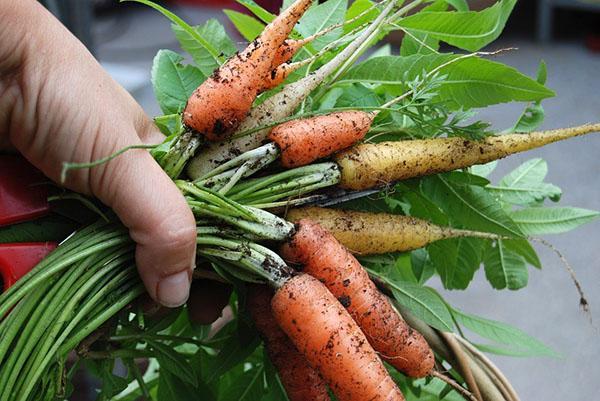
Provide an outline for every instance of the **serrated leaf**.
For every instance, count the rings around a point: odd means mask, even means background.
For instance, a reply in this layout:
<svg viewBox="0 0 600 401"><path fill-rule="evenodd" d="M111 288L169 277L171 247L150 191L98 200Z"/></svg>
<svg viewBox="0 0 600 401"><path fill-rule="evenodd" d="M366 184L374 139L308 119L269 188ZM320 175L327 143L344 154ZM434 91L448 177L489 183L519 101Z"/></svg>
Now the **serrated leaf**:
<svg viewBox="0 0 600 401"><path fill-rule="evenodd" d="M510 131L515 132L531 132L540 126L544 120L545 116L545 112L539 100L538 102L532 103L528 105L513 127ZM543 85L546 83L547 77L547 70L545 62L542 60L538 68L536 81Z"/></svg>
<svg viewBox="0 0 600 401"><path fill-rule="evenodd" d="M409 29L405 29L405 35L402 40L400 51L400 56L409 56L417 54L429 54L436 53L439 49L439 41L426 33L414 32Z"/></svg>
<svg viewBox="0 0 600 401"><path fill-rule="evenodd" d="M193 386L198 386L198 379L194 373L192 365L180 354L171 347L154 340L146 339L147 343L153 350L155 352L155 356L159 363L162 369L169 371L170 373Z"/></svg>
<svg viewBox="0 0 600 401"><path fill-rule="evenodd" d="M230 39L221 23L214 19L210 19L204 25L200 26L190 27L196 35L192 35L188 29L185 29L178 25L172 25L172 29L183 50L190 54L196 64L205 76L209 76L213 71L219 67L224 57L228 57L235 53L237 49L232 40ZM197 39L202 37L202 42Z"/></svg>
<svg viewBox="0 0 600 401"><path fill-rule="evenodd" d="M512 211L511 216L514 221L524 233L529 235L552 234L556 234L566 232L572 230L597 218L600 214L599 212L580 208L568 207L542 208L535 207Z"/></svg>
<svg viewBox="0 0 600 401"><path fill-rule="evenodd" d="M221 61L219 54L221 52L217 49L204 38L198 34L196 30L176 15L165 8L149 0L120 0L123 1L132 1L144 4L156 10L165 16L176 26L187 33L190 37L203 47L204 47L216 64L219 65Z"/></svg>
<svg viewBox="0 0 600 401"><path fill-rule="evenodd" d="M357 82L404 87L405 82L413 80L422 75L423 71L429 72L439 67L439 74L446 77L440 83L435 99L447 103L448 107L455 109L467 109L514 101L538 101L555 95L553 92L529 77L506 65L478 57L464 57L448 54L428 54L430 55L394 56L387 56L369 59L352 67L338 82Z"/></svg>
<svg viewBox="0 0 600 401"><path fill-rule="evenodd" d="M503 240L498 240L497 242L488 246L484 259L484 265L486 277L494 289L506 289L515 290L520 289L526 286L528 281L528 272L526 263L524 258L513 250L505 246Z"/></svg>
<svg viewBox="0 0 600 401"><path fill-rule="evenodd" d="M151 74L151 78L156 98L162 110L165 114L172 114L181 112L185 105L189 97L205 78L205 75L197 68L191 65L182 65L183 57L175 52L168 50L160 50L155 57L154 60Z"/></svg>
<svg viewBox="0 0 600 401"><path fill-rule="evenodd" d="M421 12L399 20L396 25L421 33L428 34L449 44L459 48L474 52L479 50L496 39L501 33L516 3L516 0L503 0L480 12L470 11L440 12Z"/></svg>
<svg viewBox="0 0 600 401"><path fill-rule="evenodd" d="M189 384L179 379L177 375L175 375L168 371L161 370L158 381L157 400L182 401L197 400L200 394L203 401L216 401L216 399L210 390L205 385L201 385L200 388L195 388Z"/></svg>
<svg viewBox="0 0 600 401"><path fill-rule="evenodd" d="M347 10L348 0L329 0L309 8L300 20L296 29L303 37L307 37L321 31L330 26L344 22ZM340 27L325 35L315 39L311 43L314 49L319 50L329 43L341 36L344 30Z"/></svg>
<svg viewBox="0 0 600 401"><path fill-rule="evenodd" d="M481 239L469 238L456 238L435 242L427 247L431 260L435 267L445 288L448 289L466 289L472 280L482 261L484 243Z"/></svg>
<svg viewBox="0 0 600 401"><path fill-rule="evenodd" d="M506 346L493 345L487 344L473 343L474 346L481 351L486 353L504 356L517 357L536 357L540 356L538 352L533 352L528 350L516 349L514 347ZM544 356L549 356L558 358L562 356L559 354L554 355L541 355Z"/></svg>
<svg viewBox="0 0 600 401"><path fill-rule="evenodd" d="M522 233L518 227L505 212L499 202L482 187L453 184L441 175L426 178L422 180L422 187L425 194L444 210L447 216L462 226L470 229L512 236L521 237Z"/></svg>
<svg viewBox="0 0 600 401"><path fill-rule="evenodd" d="M501 201L517 205L526 205L538 202L548 198L554 201L558 201L563 192L555 185L543 182L548 170L546 162L543 159L537 158L525 162L503 178L498 184L489 186L488 189L494 194L499 197Z"/></svg>
<svg viewBox="0 0 600 401"><path fill-rule="evenodd" d="M447 306L439 294L432 288L413 283L394 280L380 273L373 273L389 286L396 300L411 311L417 317L438 330L451 332L453 329L453 321Z"/></svg>
<svg viewBox="0 0 600 401"><path fill-rule="evenodd" d="M479 165L474 165L469 168L469 169L472 174L487 178L495 169L497 166L498 162L499 161L495 160L493 161L485 164Z"/></svg>
<svg viewBox="0 0 600 401"><path fill-rule="evenodd" d="M508 249L511 250L520 255L524 258L526 262L532 265L537 268L541 268L541 262L536 252L529 242L525 239L504 239L503 242L504 246Z"/></svg>
<svg viewBox="0 0 600 401"><path fill-rule="evenodd" d="M505 323L500 322L467 313L456 309L452 309L452 313L458 324L487 339L503 344L509 345L517 349L525 350L536 356L560 356L556 352L544 344L540 341L521 330Z"/></svg>
<svg viewBox="0 0 600 401"><path fill-rule="evenodd" d="M236 333L224 342L219 353L211 360L210 366L207 371L206 381L209 383L217 380L220 376L246 359L256 348L261 343L255 332L252 332L252 336L246 338L242 338ZM242 324L240 320L239 324Z"/></svg>
<svg viewBox="0 0 600 401"><path fill-rule="evenodd" d="M227 9L223 11L229 18L236 28L240 33L246 40L251 41L255 39L264 29L265 25L253 17L233 10L227 10Z"/></svg>

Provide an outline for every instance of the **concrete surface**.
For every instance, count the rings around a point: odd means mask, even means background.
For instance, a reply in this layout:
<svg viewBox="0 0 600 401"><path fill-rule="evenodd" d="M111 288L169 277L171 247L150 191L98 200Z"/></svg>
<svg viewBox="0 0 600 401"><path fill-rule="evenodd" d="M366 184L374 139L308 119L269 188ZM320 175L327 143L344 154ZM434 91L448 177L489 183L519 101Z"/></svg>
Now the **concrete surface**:
<svg viewBox="0 0 600 401"><path fill-rule="evenodd" d="M546 249L538 248L544 267L542 271L530 269L530 283L526 290L515 292L494 290L486 283L482 269L467 292L444 292L444 296L453 304L467 311L510 323L537 337L564 355L564 359L550 359L491 357L508 375L523 400L547 400L598 399L600 395L600 339L598 329L591 326L578 306L578 297L568 276L553 253ZM547 115L543 128L555 128L600 120L600 55L588 53L579 43L558 43L540 47L530 42L512 38L492 47L517 46L520 50L499 56L500 60L516 67L523 72L534 76L540 58L546 60L548 67L548 86L557 91L557 97L544 103ZM167 21L151 9L133 13L127 11L119 14L117 20L102 20L95 28L99 59L111 65L118 64L136 73L129 78L121 73L118 78L127 86L133 82L148 81L152 58L158 48L178 48ZM494 175L495 180L528 158L541 157L548 161L550 171L547 180L563 188L564 195L560 204L600 210L600 135L575 139L503 161ZM547 238L564 253L576 269L591 305L594 322L600 322L600 220L572 232ZM496 128L502 129L511 126L524 107L520 103L486 109L479 118L492 122ZM160 113L149 85L136 85L132 93L150 115ZM211 16L222 16L218 10L182 9L174 10L189 22L197 24Z"/></svg>

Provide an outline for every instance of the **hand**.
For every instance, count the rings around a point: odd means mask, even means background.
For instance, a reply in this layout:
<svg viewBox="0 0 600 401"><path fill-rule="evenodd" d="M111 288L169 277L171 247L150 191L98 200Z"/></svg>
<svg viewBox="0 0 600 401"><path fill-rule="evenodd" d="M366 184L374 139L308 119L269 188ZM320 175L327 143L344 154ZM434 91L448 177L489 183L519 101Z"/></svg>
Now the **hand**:
<svg viewBox="0 0 600 401"><path fill-rule="evenodd" d="M63 161L87 162L106 156L128 145L144 143L160 143L163 137L132 97L110 78L84 46L38 3L32 0L3 0L0 9L0 149L11 145L54 181L58 181ZM177 307L188 299L192 271L195 264L195 220L182 195L146 150L128 152L103 166L69 173L66 187L96 197L114 210L124 224L137 244L136 259L140 275L151 297L165 306Z"/></svg>

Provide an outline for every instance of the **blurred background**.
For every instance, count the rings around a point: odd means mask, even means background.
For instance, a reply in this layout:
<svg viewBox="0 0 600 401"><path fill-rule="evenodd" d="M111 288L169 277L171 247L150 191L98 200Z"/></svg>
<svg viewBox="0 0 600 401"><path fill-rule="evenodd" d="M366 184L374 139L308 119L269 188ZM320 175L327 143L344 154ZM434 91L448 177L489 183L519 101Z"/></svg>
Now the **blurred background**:
<svg viewBox="0 0 600 401"><path fill-rule="evenodd" d="M596 323L600 321L600 220L568 234L546 237L565 254L577 271L591 306L593 323L579 310L577 293L556 256L546 248L538 248L544 267L543 271L530 270L530 284L526 289L516 292L493 290L485 280L481 270L467 292L441 290L440 283L432 282L452 304L470 312L510 323L537 337L565 356L561 359L517 358L493 356L493 360L504 370L523 400L564 399L598 399L600 395L600 332ZM503 53L498 59L533 77L541 59L548 63L548 86L557 92L557 97L544 102L546 120L542 128L555 128L600 120L600 0L522 0L518 4L500 40L490 46L491 50L506 47L518 47L517 51ZM159 114L150 83L150 70L153 57L159 48L179 50L168 21L154 10L134 4L120 4L115 0L45 0L45 5L67 25L90 49L114 78L129 90L151 116ZM536 157L547 159L550 168L548 180L562 188L564 193L561 204L600 210L600 134L572 140L502 161L491 179L495 181L524 161ZM243 9L232 0L183 0L160 2L193 26L212 18L218 18L241 44L241 38L222 12L222 8ZM512 125L524 108L520 103L488 108L480 113L479 118L492 123L495 128L504 129ZM275 12L279 7L281 0L255 0L263 6ZM495 1L469 0L473 9L489 7ZM79 394L77 400L94 399L93 394ZM398 48L400 38L391 38L392 45Z"/></svg>

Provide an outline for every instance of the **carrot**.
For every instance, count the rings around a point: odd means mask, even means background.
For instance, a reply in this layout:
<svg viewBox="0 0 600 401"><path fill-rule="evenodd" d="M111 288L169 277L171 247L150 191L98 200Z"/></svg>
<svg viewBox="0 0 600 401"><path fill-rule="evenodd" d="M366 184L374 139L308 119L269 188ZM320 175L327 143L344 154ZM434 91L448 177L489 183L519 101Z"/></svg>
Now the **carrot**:
<svg viewBox="0 0 600 401"><path fill-rule="evenodd" d="M365 336L350 315L320 281L304 273L289 280L276 292L271 303L273 314L280 326L301 353L303 353L310 364L319 370L339 401L384 401L405 400Z"/></svg>
<svg viewBox="0 0 600 401"><path fill-rule="evenodd" d="M305 357L301 354L275 321L271 308L272 291L267 286L251 285L248 289L247 307L258 331L263 339L269 357L276 369L290 401L330 401L326 384L317 371L310 366Z"/></svg>
<svg viewBox="0 0 600 401"><path fill-rule="evenodd" d="M408 326L392 306L386 297L380 293L358 261L329 233L317 224L307 219L302 219L297 224L297 232L282 248L282 256L290 262L301 263L304 272L320 280L345 307L364 332L370 343L383 359L399 370L412 377L424 377L430 373L435 363L433 354L423 337Z"/></svg>
<svg viewBox="0 0 600 401"><path fill-rule="evenodd" d="M290 221L298 221L304 218L309 218L331 233L336 239L353 253L365 255L393 252L405 252L418 249L436 241L449 238L472 237L496 240L500 237L496 234L439 226L415 217L385 213L374 213L314 207L303 207L305 208L290 209L285 218Z"/></svg>
<svg viewBox="0 0 600 401"><path fill-rule="evenodd" d="M297 22L312 2L312 0L297 0L264 29L260 36L256 39L242 52L232 57L196 89L190 97L183 113L183 121L189 127L200 133L210 140L215 141L224 139L235 130L246 116L272 67L275 56L280 47L291 32Z"/></svg>
<svg viewBox="0 0 600 401"><path fill-rule="evenodd" d="M457 137L393 142L384 142L376 144L361 144L337 156L336 161L340 167L342 176L340 185L345 188L357 190L386 185L400 180L454 170L499 159L515 153L526 151L558 141L582 135L600 130L600 123L569 128L535 132L527 134L510 134L490 137L477 141L472 141Z"/></svg>
<svg viewBox="0 0 600 401"><path fill-rule="evenodd" d="M241 134L245 131L251 130L280 121L292 115L297 108L310 94L319 85L359 51L364 44L369 42L378 34L379 29L395 6L396 1L390 1L386 7L368 28L367 28L344 49L331 60L313 73L295 82L288 84L278 93L272 96L259 105L251 109L249 114L236 130L236 134ZM231 139L225 143L213 144L206 147L188 164L187 173L193 180L203 176L224 162L244 152L259 147L269 134L269 129L263 129L248 135L244 135Z"/></svg>
<svg viewBox="0 0 600 401"><path fill-rule="evenodd" d="M371 126L373 114L360 111L342 111L310 118L295 120L277 126L269 133L269 138L277 144L281 151L281 161L284 167L296 167L308 164L316 160L330 155L338 151L349 147L363 138Z"/></svg>

